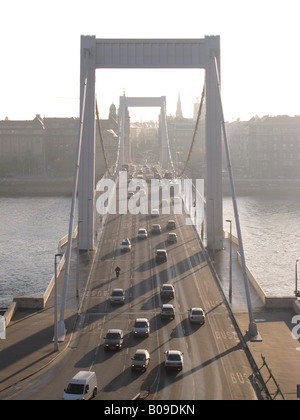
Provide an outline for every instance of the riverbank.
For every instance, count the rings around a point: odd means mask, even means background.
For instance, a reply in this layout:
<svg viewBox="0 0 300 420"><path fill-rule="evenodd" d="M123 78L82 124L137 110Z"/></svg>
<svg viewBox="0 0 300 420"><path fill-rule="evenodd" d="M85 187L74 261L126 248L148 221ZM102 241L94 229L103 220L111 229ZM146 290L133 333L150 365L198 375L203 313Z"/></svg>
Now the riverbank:
<svg viewBox="0 0 300 420"><path fill-rule="evenodd" d="M296 190L300 193L300 179L255 179L235 178L234 181L235 191L237 194L252 193L250 192L256 193L270 191L292 191ZM230 194L231 192L229 178L222 178L223 185L223 194Z"/></svg>
<svg viewBox="0 0 300 420"><path fill-rule="evenodd" d="M56 179L42 178L12 178L10 179L0 179L0 197L40 197L63 196L72 196L73 178L66 179L54 178Z"/></svg>
<svg viewBox="0 0 300 420"><path fill-rule="evenodd" d="M20 178L0 179L0 197L23 197L68 196L72 196L73 178L29 178ZM295 190L300 191L300 179L254 179L236 178L234 181L236 194L264 192L267 191L291 191ZM231 193L229 179L227 178L223 178L223 194L227 195Z"/></svg>

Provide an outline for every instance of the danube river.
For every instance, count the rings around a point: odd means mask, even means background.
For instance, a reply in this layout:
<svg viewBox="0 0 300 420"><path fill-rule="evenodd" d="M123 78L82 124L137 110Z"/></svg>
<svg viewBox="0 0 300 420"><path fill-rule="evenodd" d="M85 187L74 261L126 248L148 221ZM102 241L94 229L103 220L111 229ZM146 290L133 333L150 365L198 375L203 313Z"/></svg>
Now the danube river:
<svg viewBox="0 0 300 420"><path fill-rule="evenodd" d="M43 294L54 272L54 255L57 251L58 240L68 233L71 197L9 198L0 197L0 253L1 257L0 272L0 308L6 308L15 296L23 296L27 295L36 296ZM272 192L261 194L250 194L243 196L238 196L237 200L247 265L267 295L292 295L294 290L295 268L295 261L300 258L300 194L298 189L296 195L292 191L282 192ZM224 229L229 231L229 225L225 220L230 219L234 220L232 201L230 197L224 197ZM235 223L233 223L233 233L235 233Z"/></svg>

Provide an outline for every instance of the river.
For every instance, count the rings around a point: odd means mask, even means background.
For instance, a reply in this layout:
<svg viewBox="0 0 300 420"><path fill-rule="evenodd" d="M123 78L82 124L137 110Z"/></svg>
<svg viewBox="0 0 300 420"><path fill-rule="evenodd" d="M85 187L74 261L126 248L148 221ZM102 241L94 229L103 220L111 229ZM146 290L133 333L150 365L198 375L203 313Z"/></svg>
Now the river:
<svg viewBox="0 0 300 420"><path fill-rule="evenodd" d="M8 198L0 197L0 253L1 257L0 272L0 308L6 308L11 302L15 296L37 296L43 294L54 272L54 255L57 251L58 241L68 232L71 197ZM261 194L250 194L238 196L237 200L247 265L267 295L292 295L294 290L295 268L295 262L300 256L300 199L298 190L296 195L290 191L284 192L272 192ZM224 197L223 205L224 225L224 230L229 231L229 224L224 221L228 219L233 220L233 234L235 234L235 227L232 201L230 197Z"/></svg>
<svg viewBox="0 0 300 420"><path fill-rule="evenodd" d="M0 197L0 253L1 257L0 272L0 308L6 308L11 302L15 296L37 296L43 294L54 272L54 255L57 251L59 240L68 233L71 198L67 197L15 198L8 198Z"/></svg>

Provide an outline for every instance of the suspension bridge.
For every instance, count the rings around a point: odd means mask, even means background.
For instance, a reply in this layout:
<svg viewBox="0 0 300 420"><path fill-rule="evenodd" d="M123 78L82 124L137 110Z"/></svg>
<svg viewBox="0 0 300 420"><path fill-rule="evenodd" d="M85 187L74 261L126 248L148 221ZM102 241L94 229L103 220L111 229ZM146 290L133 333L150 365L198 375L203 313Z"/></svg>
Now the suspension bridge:
<svg viewBox="0 0 300 420"><path fill-rule="evenodd" d="M223 133L237 229L249 315L249 331L253 337L258 335L253 316L237 206L231 169L230 157L225 128L220 89L220 36L207 36L203 39L168 40L164 39L98 39L94 36L81 36L80 115L76 161L66 256L66 266L58 331L59 339L64 340L66 330L64 321L66 301L66 293L70 267L72 234L73 236L76 199L78 195L78 219L81 225L79 232L79 249L84 250L94 249L95 225L95 124L96 118L108 174L115 175L118 169L122 167L129 156L124 140L125 108L131 106L159 106L161 110L160 126L161 130L161 162L163 167L172 169L173 176L176 176L167 132L166 113L166 98L131 98L121 97L119 112L119 141L113 173L111 173L105 152L99 119L99 115L95 92L96 69L102 68L149 68L153 69L162 68L199 68L205 70L205 87L203 91L194 135L191 143L187 161L184 166L183 171L191 154L198 126L204 98L206 103L206 116L205 120L206 132L206 222L207 249L215 251L222 249L223 244L222 197L222 128Z"/></svg>
<svg viewBox="0 0 300 420"><path fill-rule="evenodd" d="M78 209L78 250L85 254L95 250L84 292L76 311L76 328L69 336L72 356L56 374L53 384L49 383L41 393L50 391L58 395L57 384L65 380L78 367L96 371L103 384L101 391L104 399L126 399L138 389L152 393L157 400L218 399L251 399L272 397L248 348L222 288L217 278L209 256L223 248L222 196L222 148L224 143L238 239L245 299L249 318L243 321L243 327L247 324L250 341L261 341L253 315L239 219L223 112L220 85L220 37L208 36L203 39L98 39L94 36L81 36L80 114L68 237L65 255L65 268L61 277L61 304L58 328L54 328L54 342L64 343L64 349L68 349L66 324L67 306L67 290L70 285L73 293L75 286L74 273L70 272L72 245L75 223L76 205ZM179 241L166 245L159 235L150 235L145 242L136 238L137 230L141 227L151 233L152 217L121 212L117 216L109 215L104 224L100 239L97 235L96 210L97 199L95 142L99 141L105 169L104 181L110 181L119 193L124 173L122 169L132 162L130 142L126 136L125 119L127 107L160 107L159 129L160 147L158 159L163 170L172 174L172 181L184 178L194 149L201 119L205 124L206 175L205 180L205 206L204 219L206 242L205 247L196 228L186 223L186 213L173 216ZM205 83L196 93L203 89L193 135L187 147L186 160L180 168L173 162L166 115L166 97L120 97L118 116L118 139L114 156L108 155L103 139L98 103L95 93L95 71L102 68L172 69L179 68L197 68L205 70ZM151 355L150 373L146 378L133 381L126 368L129 363L129 350L138 346L131 334L132 322L141 315L150 320L151 333L145 344ZM123 328L125 352L114 356L113 362L101 353L103 333L108 328ZM171 378L163 374L161 350L171 345L185 355L184 373ZM165 282L175 285L175 319L166 324L161 321L158 308L162 300L157 291ZM187 305L196 306L200 304L204 307L207 317L207 327L194 329L186 320ZM109 294L116 287L124 289L125 305L113 310L109 302ZM124 254L119 249L120 240L129 236L133 242L132 252ZM157 264L153 253L162 246L166 247L167 261ZM168 232L169 215L162 213L158 220L163 226L163 233ZM120 279L113 276L116 263L122 266ZM282 394L276 381L275 395ZM118 205L122 207L122 195L118 193ZM42 324L51 323L45 313ZM35 341L45 340L42 336L34 336ZM27 316L25 322L32 328ZM31 359L36 354L30 350Z"/></svg>

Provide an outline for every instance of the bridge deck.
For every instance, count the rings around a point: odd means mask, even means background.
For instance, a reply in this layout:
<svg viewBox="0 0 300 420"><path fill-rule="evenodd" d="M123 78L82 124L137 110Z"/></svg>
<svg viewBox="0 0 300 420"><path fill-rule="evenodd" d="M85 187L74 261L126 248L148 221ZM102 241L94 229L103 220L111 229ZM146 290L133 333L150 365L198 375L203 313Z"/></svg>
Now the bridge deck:
<svg viewBox="0 0 300 420"><path fill-rule="evenodd" d="M187 372L206 378L205 370L210 375L217 374L216 380L226 381L228 386L207 393L202 389L197 393L188 386L189 395L181 387L176 398L198 399L201 395L207 398L242 399L251 398L248 376L251 371L241 353L230 321L221 322L219 318L228 318L211 273L206 264L191 227L185 227L181 218L177 220L180 235L184 240L184 248L173 245L168 249L169 257L168 268L154 265L150 257L154 248L162 245L162 238L157 237L153 242L134 243L136 250L129 255L119 254L119 242L128 230L133 234L144 216L137 222L130 216L110 216L107 221L93 278L87 293L85 319L76 315L77 302L75 297L76 251L73 249L71 279L68 291L66 322L68 332L65 342L60 344L59 354L53 352L53 294L49 300L44 311L18 311L7 329L7 339L0 342L0 399L24 398L35 399L39 395L35 386L42 378L46 378L47 366L55 367L64 354L71 355L80 344L79 331L92 341L93 348L106 327L121 325L127 335L126 341L129 349L134 345L130 337L130 326L135 317L146 313L156 331L159 346L163 347L169 342L185 348L185 354L193 352L193 345L198 343L196 336L203 333L201 345L212 335L211 349L203 348L203 353L195 361L185 359L187 367L182 379L184 384L193 383L192 378ZM299 357L299 342L293 339L291 334L293 313L289 311L266 311L252 291L255 316L263 342L247 343L258 366L262 365L261 354L264 355L286 399L296 399L299 376L296 367ZM161 326L159 318L159 303L157 294L153 292L153 285L157 286L160 280L174 281L180 295L176 301L176 322ZM209 322L203 329L192 331L186 320L187 304L196 305L191 294L185 294L185 284L189 279L193 295L198 287ZM122 265L123 284L126 288L129 301L128 307L112 310L107 307L107 295L111 287L121 284L111 276L116 260ZM249 328L245 302L239 282L241 275L239 266L234 263L233 309L242 334ZM150 379L156 378L156 399L172 399L169 394L171 387L170 378L158 374L162 360L160 355L157 360L149 374ZM80 277L86 278L91 262L87 263L87 254L80 254ZM217 262L216 267L223 275L228 269L229 259L225 253ZM109 399L116 395L121 399L113 380L107 386L105 397ZM83 367L87 357L96 357L95 369L99 368L99 354L93 355L90 351L74 366ZM100 362L114 369L109 356ZM157 341L148 342L154 353ZM122 357L129 358L132 353L124 350ZM222 369L226 370L225 378L220 379ZM61 398L60 388L56 397ZM197 278L201 280L199 284L194 283ZM165 225L167 215L161 222ZM127 378L126 370L122 379Z"/></svg>

